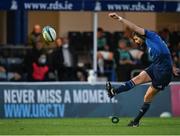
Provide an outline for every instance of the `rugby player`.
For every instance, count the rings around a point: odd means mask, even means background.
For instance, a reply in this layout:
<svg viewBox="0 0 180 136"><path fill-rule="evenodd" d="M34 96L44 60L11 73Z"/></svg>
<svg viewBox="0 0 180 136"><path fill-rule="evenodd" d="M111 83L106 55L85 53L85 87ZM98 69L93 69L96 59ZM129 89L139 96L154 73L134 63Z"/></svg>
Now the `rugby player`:
<svg viewBox="0 0 180 136"><path fill-rule="evenodd" d="M141 46L147 46L147 49L149 54L152 59L153 60L151 65L140 73L140 74L136 76L130 80L121 85L117 88L112 87L111 83L109 82L106 83L106 89L108 93L108 96L111 98L120 93L128 91L138 85L149 82L153 82L152 83L147 90L147 91L144 97L144 102L138 114L128 125L128 126L133 127L138 127L139 125L140 120L146 112L147 112L154 97L157 93L165 88L170 82L172 78L173 73L173 71L175 75L178 75L179 69L173 68L173 64L170 52L166 44L160 37L157 33L151 31L140 27L131 22L115 13L109 13L109 16L115 20L119 21L120 22L128 27L134 32L132 38L135 43L136 44L140 47Z"/></svg>

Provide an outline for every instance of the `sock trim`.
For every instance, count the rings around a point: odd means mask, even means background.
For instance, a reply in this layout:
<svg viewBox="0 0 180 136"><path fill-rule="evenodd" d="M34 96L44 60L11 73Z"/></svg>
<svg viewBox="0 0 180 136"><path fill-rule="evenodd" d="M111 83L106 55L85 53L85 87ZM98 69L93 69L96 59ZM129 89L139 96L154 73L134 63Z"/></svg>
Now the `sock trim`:
<svg viewBox="0 0 180 136"><path fill-rule="evenodd" d="M151 104L151 102L144 102L144 104Z"/></svg>
<svg viewBox="0 0 180 136"><path fill-rule="evenodd" d="M133 80L130 80L131 84L132 82L133 87L136 85Z"/></svg>

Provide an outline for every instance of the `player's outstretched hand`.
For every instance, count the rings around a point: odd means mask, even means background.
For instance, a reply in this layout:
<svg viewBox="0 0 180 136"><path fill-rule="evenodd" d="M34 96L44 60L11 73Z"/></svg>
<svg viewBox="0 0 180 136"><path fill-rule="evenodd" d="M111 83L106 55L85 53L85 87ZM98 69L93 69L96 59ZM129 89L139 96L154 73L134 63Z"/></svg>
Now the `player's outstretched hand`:
<svg viewBox="0 0 180 136"><path fill-rule="evenodd" d="M114 13L109 13L109 16L114 19L119 20L121 20L123 18L121 17L116 13L112 12Z"/></svg>

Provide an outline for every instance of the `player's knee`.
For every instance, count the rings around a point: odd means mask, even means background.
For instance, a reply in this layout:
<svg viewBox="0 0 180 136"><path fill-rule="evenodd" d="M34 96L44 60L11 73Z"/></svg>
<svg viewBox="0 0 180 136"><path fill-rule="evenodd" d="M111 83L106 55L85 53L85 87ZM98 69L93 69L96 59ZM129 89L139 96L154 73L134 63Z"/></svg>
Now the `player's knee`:
<svg viewBox="0 0 180 136"><path fill-rule="evenodd" d="M145 83L151 81L151 80L147 73L143 71L141 73L132 79L136 85L139 84Z"/></svg>
<svg viewBox="0 0 180 136"><path fill-rule="evenodd" d="M138 84L143 83L143 79L140 74L138 75L132 79L135 84Z"/></svg>

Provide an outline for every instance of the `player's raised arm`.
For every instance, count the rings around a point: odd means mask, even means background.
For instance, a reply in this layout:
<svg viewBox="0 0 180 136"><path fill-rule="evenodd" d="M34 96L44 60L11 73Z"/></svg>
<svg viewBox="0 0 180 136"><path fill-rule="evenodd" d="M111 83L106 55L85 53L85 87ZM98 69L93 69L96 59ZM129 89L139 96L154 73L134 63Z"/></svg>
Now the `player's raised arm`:
<svg viewBox="0 0 180 136"><path fill-rule="evenodd" d="M145 30L142 28L138 26L124 18L120 16L116 13L109 13L109 16L112 17L112 18L117 20L121 22L127 26L134 31L140 34L141 35L145 35Z"/></svg>

